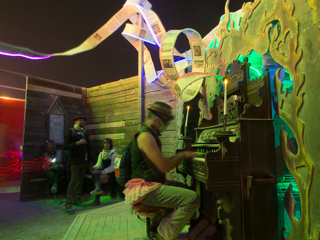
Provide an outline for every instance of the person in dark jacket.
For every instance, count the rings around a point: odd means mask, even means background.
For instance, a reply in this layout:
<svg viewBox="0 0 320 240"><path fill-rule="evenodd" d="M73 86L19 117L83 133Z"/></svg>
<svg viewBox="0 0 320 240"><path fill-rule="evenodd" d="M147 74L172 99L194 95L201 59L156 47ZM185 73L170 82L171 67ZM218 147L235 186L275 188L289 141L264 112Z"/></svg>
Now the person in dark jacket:
<svg viewBox="0 0 320 240"><path fill-rule="evenodd" d="M86 118L81 115L77 115L74 119L74 127L69 129L65 134L64 139L64 143L63 147L66 152L67 150L67 161L68 165L71 165L71 179L68 186L67 193L67 197L65 207L67 214L73 214L74 210L72 209L72 205L80 207L86 207L80 200L84 178L87 169L91 168L91 164L92 158L90 150L89 137L87 133L85 128L85 124Z"/></svg>

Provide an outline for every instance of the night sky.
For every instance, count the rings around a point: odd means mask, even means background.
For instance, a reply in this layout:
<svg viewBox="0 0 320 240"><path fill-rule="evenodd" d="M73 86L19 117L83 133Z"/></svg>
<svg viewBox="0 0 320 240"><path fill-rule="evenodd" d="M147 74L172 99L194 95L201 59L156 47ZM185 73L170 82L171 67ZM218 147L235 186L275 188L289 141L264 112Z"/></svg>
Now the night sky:
<svg viewBox="0 0 320 240"><path fill-rule="evenodd" d="M63 52L78 46L83 42L93 33L108 21L115 13L121 9L125 1L117 0L58 0L54 1L34 0L2 0L0 10L0 41L13 45L27 48L42 53L52 53ZM0 69L53 80L83 87L90 87L137 75L138 64L137 59L138 55L136 50L121 34L125 26L124 23L120 28L94 49L89 51L72 56L56 57L44 60L32 60L16 57L0 56ZM175 29L192 28L200 33L203 38L219 23L220 16L224 14L225 1L215 0L148 0L152 5L152 9L159 17L167 31ZM0 85L8 85L16 87L24 87L25 83L22 77L18 78L9 74L0 73ZM158 54L158 46L146 44L152 55L157 71L161 69ZM178 39L176 47L181 53L189 49L186 38L182 33ZM241 8L244 2L243 0L231 0L229 8L232 13Z"/></svg>

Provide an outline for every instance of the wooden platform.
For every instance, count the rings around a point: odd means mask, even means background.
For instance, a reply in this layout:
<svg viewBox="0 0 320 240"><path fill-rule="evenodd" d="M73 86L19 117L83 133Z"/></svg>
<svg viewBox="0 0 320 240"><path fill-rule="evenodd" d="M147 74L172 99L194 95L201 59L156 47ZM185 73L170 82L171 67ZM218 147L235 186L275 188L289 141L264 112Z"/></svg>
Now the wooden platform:
<svg viewBox="0 0 320 240"><path fill-rule="evenodd" d="M136 238L143 237L145 236L146 229L145 228L145 223L138 219L131 211L131 206L128 205L123 202L117 203L87 211L78 215L77 216L71 225L64 237L63 240L92 240L96 239L121 240L132 240Z"/></svg>

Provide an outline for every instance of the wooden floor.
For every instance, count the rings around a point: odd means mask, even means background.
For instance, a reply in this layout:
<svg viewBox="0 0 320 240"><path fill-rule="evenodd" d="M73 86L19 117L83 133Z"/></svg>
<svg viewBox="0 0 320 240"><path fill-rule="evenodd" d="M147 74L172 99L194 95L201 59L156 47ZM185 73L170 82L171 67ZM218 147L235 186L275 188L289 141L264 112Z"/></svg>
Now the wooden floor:
<svg viewBox="0 0 320 240"><path fill-rule="evenodd" d="M131 206L125 204L123 200L122 202L117 203L87 211L78 215L77 216L71 225L64 237L63 240L92 240L96 239L119 240L132 240L136 238L143 237L145 236L145 223L138 219L135 215L131 213Z"/></svg>

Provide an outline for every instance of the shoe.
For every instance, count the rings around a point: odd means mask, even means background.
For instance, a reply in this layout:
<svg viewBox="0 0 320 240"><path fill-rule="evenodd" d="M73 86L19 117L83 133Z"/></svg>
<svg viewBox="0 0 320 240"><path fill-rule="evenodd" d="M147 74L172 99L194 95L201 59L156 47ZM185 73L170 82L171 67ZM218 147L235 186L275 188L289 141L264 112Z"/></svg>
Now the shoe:
<svg viewBox="0 0 320 240"><path fill-rule="evenodd" d="M94 190L90 192L90 195L94 196L99 195L103 193L102 189L100 187L98 188L97 188Z"/></svg>
<svg viewBox="0 0 320 240"><path fill-rule="evenodd" d="M79 207L84 207L88 206L84 204L80 201L76 201L78 202L74 202L73 205Z"/></svg>
<svg viewBox="0 0 320 240"><path fill-rule="evenodd" d="M96 201L94 201L88 204L90 205L87 206L100 206L100 202Z"/></svg>
<svg viewBox="0 0 320 240"><path fill-rule="evenodd" d="M74 214L74 210L70 207L66 208L65 209L67 214L71 215Z"/></svg>
<svg viewBox="0 0 320 240"><path fill-rule="evenodd" d="M56 194L54 193L58 193L57 192L58 185L57 184L53 184L52 188L51 189L51 193Z"/></svg>
<svg viewBox="0 0 320 240"><path fill-rule="evenodd" d="M58 205L60 205L62 203L59 198L59 197L55 195L54 198L54 203Z"/></svg>

